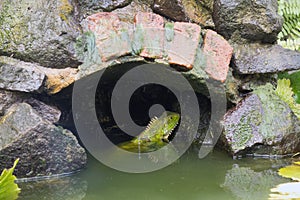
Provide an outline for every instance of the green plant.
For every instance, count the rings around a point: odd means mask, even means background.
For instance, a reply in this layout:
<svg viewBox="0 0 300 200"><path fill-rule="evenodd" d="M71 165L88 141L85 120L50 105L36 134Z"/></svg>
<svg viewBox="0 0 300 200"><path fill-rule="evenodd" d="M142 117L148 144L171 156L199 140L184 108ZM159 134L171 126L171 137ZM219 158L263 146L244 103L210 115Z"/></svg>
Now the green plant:
<svg viewBox="0 0 300 200"><path fill-rule="evenodd" d="M0 177L0 199L3 200L14 200L18 198L18 194L20 193L20 189L16 183L15 182L16 178L13 174L13 172L19 160L18 158L14 163L13 167L9 169L4 169Z"/></svg>
<svg viewBox="0 0 300 200"><path fill-rule="evenodd" d="M275 91L278 96L284 101L288 104L291 109L298 118L299 120L300 118L300 104L297 104L294 98L294 93L292 90L290 79L288 79L282 78L284 79L279 79L277 82L277 87Z"/></svg>
<svg viewBox="0 0 300 200"><path fill-rule="evenodd" d="M284 18L284 22L282 31L278 34L278 44L279 44L284 47L287 48L300 51L300 1L298 0L278 0L278 13Z"/></svg>

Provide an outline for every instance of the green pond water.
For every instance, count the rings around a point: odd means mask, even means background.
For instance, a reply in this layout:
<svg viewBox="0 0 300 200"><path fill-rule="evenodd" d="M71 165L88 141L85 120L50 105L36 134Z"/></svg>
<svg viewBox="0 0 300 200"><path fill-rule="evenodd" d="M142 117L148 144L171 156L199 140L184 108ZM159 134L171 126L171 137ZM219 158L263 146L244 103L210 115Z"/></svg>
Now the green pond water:
<svg viewBox="0 0 300 200"><path fill-rule="evenodd" d="M223 152L215 150L204 159L199 159L195 150L190 150L181 157L179 161L159 171L143 174L133 174L121 172L115 170L107 167L96 160L89 156L88 165L86 169L71 176L46 180L35 182L19 183L22 191L19 199L38 200L44 199L59 200L79 200L83 199L88 200L130 200L134 199L145 200L193 200L206 199L210 200L243 199L268 199L270 189L280 183L289 182L289 180L279 177L276 172L281 167L289 164L289 160L271 159L257 159L253 158L233 159Z"/></svg>

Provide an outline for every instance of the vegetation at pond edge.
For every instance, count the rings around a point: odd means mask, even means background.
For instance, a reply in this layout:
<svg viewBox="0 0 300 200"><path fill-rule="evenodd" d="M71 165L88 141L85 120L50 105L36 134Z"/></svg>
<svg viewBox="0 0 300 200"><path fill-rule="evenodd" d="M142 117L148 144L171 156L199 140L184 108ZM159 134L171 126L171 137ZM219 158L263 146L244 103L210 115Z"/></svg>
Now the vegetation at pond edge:
<svg viewBox="0 0 300 200"><path fill-rule="evenodd" d="M292 180L297 181L299 182L294 182L284 183L279 185L272 189L271 188L271 192L269 200L280 199L300 199L300 181L300 163L298 160L296 163L295 161L292 165L284 167L280 169L279 168L278 174L283 177L292 179Z"/></svg>
<svg viewBox="0 0 300 200"><path fill-rule="evenodd" d="M278 44L279 44L284 47L290 49L300 51L300 1L298 0L278 0L278 5L279 3L278 10L279 14L284 17L284 22L282 31L278 34Z"/></svg>
<svg viewBox="0 0 300 200"><path fill-rule="evenodd" d="M14 200L18 198L18 194L20 193L20 189L16 183L15 182L16 178L13 174L15 168L19 160L18 158L14 163L13 167L9 169L4 169L0 177L0 199L3 200Z"/></svg>
<svg viewBox="0 0 300 200"><path fill-rule="evenodd" d="M284 79L279 79L277 83L277 87L275 91L278 96L284 101L288 104L291 109L298 118L299 120L300 118L300 104L297 103L295 99L295 95L293 91L291 86L291 82L290 79L288 79L282 78Z"/></svg>

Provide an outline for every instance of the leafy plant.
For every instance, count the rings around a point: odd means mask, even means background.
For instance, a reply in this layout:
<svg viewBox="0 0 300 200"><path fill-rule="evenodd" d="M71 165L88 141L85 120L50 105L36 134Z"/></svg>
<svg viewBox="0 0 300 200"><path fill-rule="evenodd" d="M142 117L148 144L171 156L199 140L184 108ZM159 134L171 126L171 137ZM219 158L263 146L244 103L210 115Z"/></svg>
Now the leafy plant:
<svg viewBox="0 0 300 200"><path fill-rule="evenodd" d="M281 74L279 74L279 78L283 78L290 79L291 82L291 86L293 91L295 95L294 97L297 103L300 104L300 71L296 71L298 72L290 73L286 72Z"/></svg>
<svg viewBox="0 0 300 200"><path fill-rule="evenodd" d="M284 79L279 79L277 82L277 87L275 91L278 96L284 101L288 104L291 109L298 118L299 120L300 118L300 104L297 104L294 98L294 93L291 87L291 83L290 79L288 79L282 78Z"/></svg>
<svg viewBox="0 0 300 200"><path fill-rule="evenodd" d="M4 169L0 177L0 199L3 200L14 200L18 198L18 194L20 193L20 189L16 183L15 182L16 178L13 174L13 172L19 160L18 158L14 163L13 167L9 169Z"/></svg>
<svg viewBox="0 0 300 200"><path fill-rule="evenodd" d="M300 1L298 0L278 0L278 13L284 18L284 22L282 31L278 34L278 44L279 44L284 47L287 48L300 51Z"/></svg>

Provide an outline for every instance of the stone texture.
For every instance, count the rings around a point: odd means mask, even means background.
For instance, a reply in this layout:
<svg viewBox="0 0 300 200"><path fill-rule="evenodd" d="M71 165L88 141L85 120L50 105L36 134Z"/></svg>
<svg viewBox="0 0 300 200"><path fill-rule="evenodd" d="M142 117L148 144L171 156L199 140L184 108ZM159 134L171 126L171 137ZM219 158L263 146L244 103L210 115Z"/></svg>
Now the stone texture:
<svg viewBox="0 0 300 200"><path fill-rule="evenodd" d="M286 71L295 70L300 69L300 54L299 52L286 49L278 45L264 45L257 43L249 44L242 45L234 44L234 50L235 52L233 61L235 69L241 74L255 74L276 73Z"/></svg>
<svg viewBox="0 0 300 200"><path fill-rule="evenodd" d="M12 106L4 117L0 118L0 170L9 167L16 158L20 158L20 161L17 166L15 172L16 176L20 178L40 176L50 176L55 174L70 173L82 169L86 163L86 155L84 150L78 143L74 135L69 131L55 126L38 114L29 104L24 103L20 103Z"/></svg>
<svg viewBox="0 0 300 200"><path fill-rule="evenodd" d="M46 78L44 83L44 87L43 89L49 94L55 94L59 92L63 89L66 88L75 82L76 76L78 72L78 69L73 68L57 69L41 68L39 69L43 70L46 75Z"/></svg>
<svg viewBox="0 0 300 200"><path fill-rule="evenodd" d="M43 0L39 1L25 0L17 0L9 1L5 0L0 2L0 29L3 30L0 39L0 54L7 55L24 60L38 63L45 67L55 68L76 67L80 64L74 54L74 43L80 32L80 27L74 16L77 8L74 5L74 1L62 0Z"/></svg>
<svg viewBox="0 0 300 200"><path fill-rule="evenodd" d="M173 26L169 25L170 33L166 33L166 39L164 48L167 55L168 63L173 64L180 65L185 67L188 69L192 69L195 58L196 57L197 49L201 39L201 27L195 24L182 22L175 22Z"/></svg>
<svg viewBox="0 0 300 200"><path fill-rule="evenodd" d="M109 12L115 10L115 9L124 7L128 5L133 1L131 0L99 0L95 1L85 0L78 0L80 11L81 16L85 17L102 11Z"/></svg>
<svg viewBox="0 0 300 200"><path fill-rule="evenodd" d="M282 101L275 93L271 83L260 87L252 94L239 103L235 109L228 111L224 118L224 132L221 136L222 147L226 149L231 155L239 155L252 154L258 156L287 155L299 152L300 148L300 122L285 102Z"/></svg>
<svg viewBox="0 0 300 200"><path fill-rule="evenodd" d="M214 26L212 18L212 9L213 1L211 0L202 1L192 0L155 0L153 6L152 4L153 11L157 13L167 17L173 20L178 21L185 22L192 21L196 23L199 23L207 27L208 26L212 27Z"/></svg>
<svg viewBox="0 0 300 200"><path fill-rule="evenodd" d="M211 30L208 30L205 35L204 40L203 52L206 60L206 65L205 70L213 79L218 80L222 82L225 82L228 73L230 61L233 53L233 49L230 45L223 37L219 35L215 32Z"/></svg>
<svg viewBox="0 0 300 200"><path fill-rule="evenodd" d="M2 89L18 91L27 92L36 92L40 91L43 84L43 82L45 78L45 74L37 69L37 65L16 60L11 58L5 57L0 57L0 88Z"/></svg>
<svg viewBox="0 0 300 200"><path fill-rule="evenodd" d="M127 60L130 61L140 61L136 58L154 59L158 63L170 64L183 71L187 71L192 69L194 65L199 65L195 76L199 76L199 72L204 69L207 71L202 74L206 79L208 74L210 78L221 82L225 82L228 71L228 67L232 53L232 48L224 38L212 31L208 30L206 36L204 45L202 46L203 39L201 33L201 27L195 23L177 22L165 22L161 16L150 12L138 12L134 18L133 23L125 17L126 23L119 19L118 13L98 13L88 17L86 21L87 29L93 33L83 35L77 46L77 52L83 63L79 68L79 75L75 78L78 79L92 73L106 68L115 64L120 64Z"/></svg>
<svg viewBox="0 0 300 200"><path fill-rule="evenodd" d="M234 0L230 1L226 0L214 0L213 18L217 32L222 35L227 39L231 38L235 40L240 40L240 38L247 39L251 41L261 41L271 43L275 42L277 39L277 35L281 30L283 21L281 16L277 13L278 7L277 0L268 0L270 1L260 0L253 1L245 0Z"/></svg>
<svg viewBox="0 0 300 200"><path fill-rule="evenodd" d="M17 92L7 91L0 89L0 116L4 115L6 110L12 105L17 102L25 98L25 95Z"/></svg>
<svg viewBox="0 0 300 200"><path fill-rule="evenodd" d="M61 115L61 111L57 108L53 106L48 105L42 102L31 97L32 98L27 98L22 100L23 103L26 103L30 105L38 115L42 117L44 121L48 122L49 123L57 123L59 120Z"/></svg>
<svg viewBox="0 0 300 200"><path fill-rule="evenodd" d="M128 6L121 8L115 9L117 10L112 11L112 13L117 14L121 21L130 22L130 23L134 23L134 18L138 13L139 12L147 13L152 12L151 5L150 6L151 1L147 1L133 0Z"/></svg>
<svg viewBox="0 0 300 200"><path fill-rule="evenodd" d="M73 68L57 69L46 68L39 65L35 63L31 63L18 60L10 57L0 56L0 88L8 90L18 91L25 92L40 92L45 91L49 94L53 94L57 93L68 86L74 83L76 75L78 70Z"/></svg>
<svg viewBox="0 0 300 200"><path fill-rule="evenodd" d="M161 58L163 57L164 41L164 19L159 15L151 13L146 13L138 12L134 19L135 23L135 28L134 32L132 45L133 51L133 53L137 54L143 57L154 58Z"/></svg>
<svg viewBox="0 0 300 200"><path fill-rule="evenodd" d="M131 41L130 37L131 33L131 29L130 25L119 20L118 15L113 13L109 13L103 12L104 13L99 13L92 15L87 18L88 29L92 31L95 35L96 39L96 46L99 52L101 58L103 62L118 58L119 57L131 53Z"/></svg>

